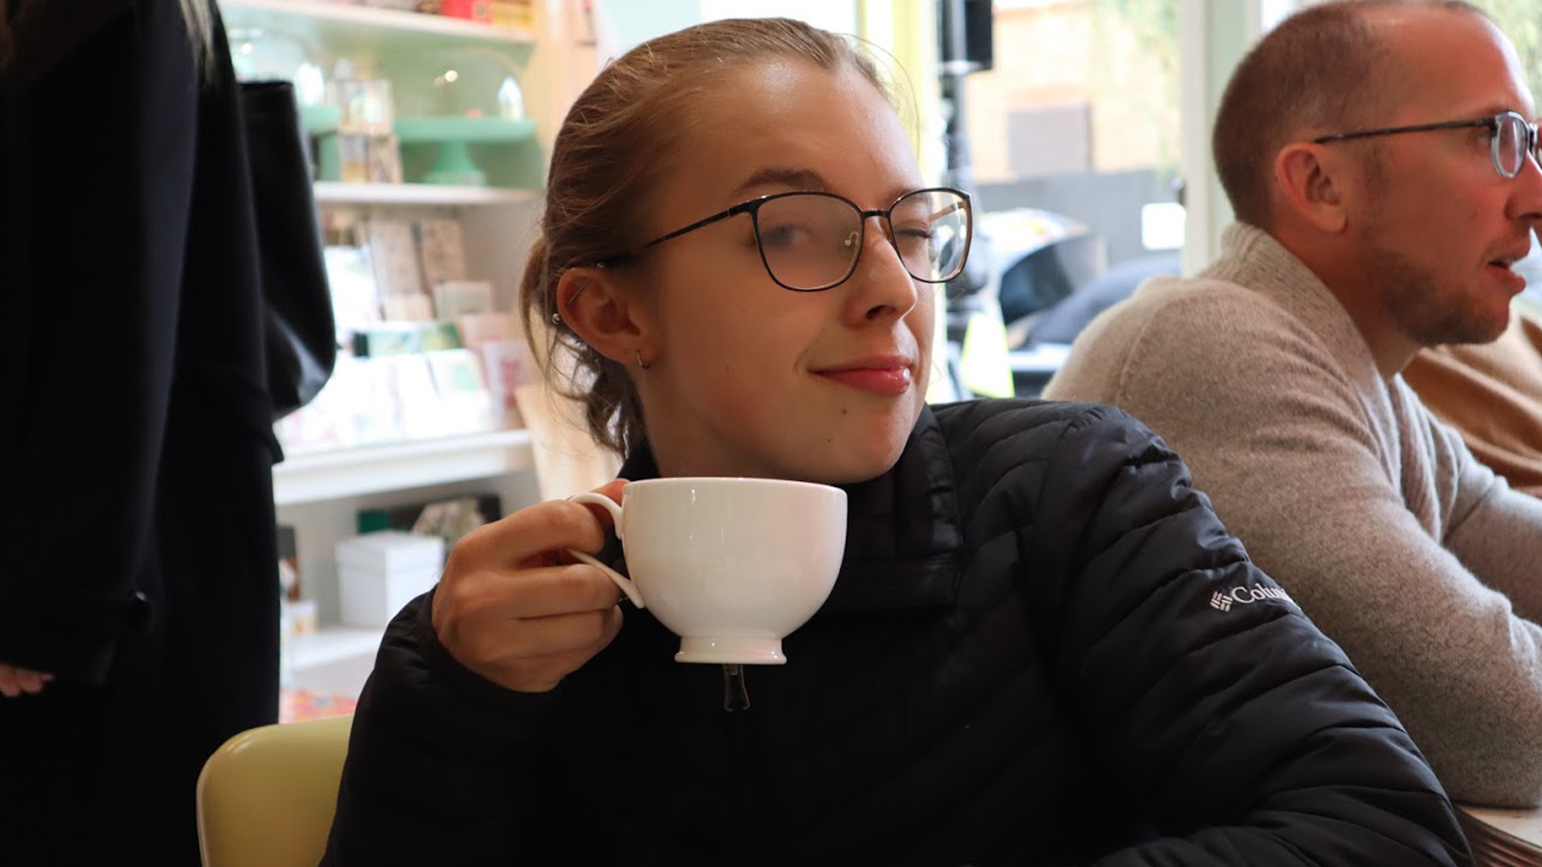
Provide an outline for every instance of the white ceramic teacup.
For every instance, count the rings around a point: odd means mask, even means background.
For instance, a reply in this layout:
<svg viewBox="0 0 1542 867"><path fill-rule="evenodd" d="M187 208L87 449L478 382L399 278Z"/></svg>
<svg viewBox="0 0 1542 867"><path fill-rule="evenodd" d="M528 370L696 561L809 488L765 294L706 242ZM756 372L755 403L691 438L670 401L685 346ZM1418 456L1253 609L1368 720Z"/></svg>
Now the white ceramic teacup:
<svg viewBox="0 0 1542 867"><path fill-rule="evenodd" d="M583 552L569 551L574 557L603 569L638 608L648 608L660 622L680 637L679 662L783 664L781 639L805 623L827 599L837 577L844 552L847 511L846 494L840 489L820 484L770 479L709 477L644 480L625 485L621 506L602 494L588 493L572 497L572 501L602 506L611 512L625 553L630 580Z"/></svg>

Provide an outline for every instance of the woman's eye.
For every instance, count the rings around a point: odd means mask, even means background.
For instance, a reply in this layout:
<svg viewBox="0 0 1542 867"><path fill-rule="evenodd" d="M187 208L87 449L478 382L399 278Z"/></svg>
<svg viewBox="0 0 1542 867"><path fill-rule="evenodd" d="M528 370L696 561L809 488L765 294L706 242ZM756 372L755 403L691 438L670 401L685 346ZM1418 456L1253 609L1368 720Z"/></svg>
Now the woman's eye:
<svg viewBox="0 0 1542 867"><path fill-rule="evenodd" d="M933 239L932 233L929 226L918 224L903 224L894 226L894 240L902 255L908 258L915 256L929 247Z"/></svg>
<svg viewBox="0 0 1542 867"><path fill-rule="evenodd" d="M811 234L805 227L795 224L785 224L781 225L761 227L761 245L781 248L790 247L808 243Z"/></svg>

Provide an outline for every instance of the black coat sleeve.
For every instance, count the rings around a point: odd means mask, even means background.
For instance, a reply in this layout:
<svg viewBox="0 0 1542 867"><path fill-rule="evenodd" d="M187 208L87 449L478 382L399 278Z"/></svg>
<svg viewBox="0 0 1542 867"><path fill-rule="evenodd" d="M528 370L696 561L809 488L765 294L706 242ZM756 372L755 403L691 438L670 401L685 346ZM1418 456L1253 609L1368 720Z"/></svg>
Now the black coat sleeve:
<svg viewBox="0 0 1542 867"><path fill-rule="evenodd" d="M509 865L517 852L521 863L541 863L547 840L560 835L561 817L551 814L546 796L552 791L537 743L557 693L529 694L515 693L485 680L456 662L438 641L430 621L432 591L408 604L390 624L355 714L324 866L440 864L451 851L456 865Z"/></svg>
<svg viewBox="0 0 1542 867"><path fill-rule="evenodd" d="M1153 433L1114 410L1098 407L1068 425L1048 468L1047 497L1024 541L1032 556L1052 561L1057 580L1045 582L1036 601L1056 685L1083 726L1089 753L1134 813L1153 820L1150 839L1097 860L1098 865L1447 865L1467 862L1467 847L1449 799L1399 721L1363 680L1337 645L1324 636L1276 584L1249 562L1242 543L1228 535L1179 458Z"/></svg>

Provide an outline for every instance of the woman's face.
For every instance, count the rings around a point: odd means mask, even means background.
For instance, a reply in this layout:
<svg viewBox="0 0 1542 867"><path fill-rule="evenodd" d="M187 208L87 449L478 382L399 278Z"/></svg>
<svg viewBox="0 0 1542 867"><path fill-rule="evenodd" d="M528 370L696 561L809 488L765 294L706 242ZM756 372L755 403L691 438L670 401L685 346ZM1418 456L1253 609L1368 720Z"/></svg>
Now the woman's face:
<svg viewBox="0 0 1542 867"><path fill-rule="evenodd" d="M650 328L643 371L634 367L650 442L664 474L780 477L840 484L876 477L894 465L923 404L930 362L935 289L909 276L877 217L868 219L859 260L849 280L823 292L793 292L775 283L763 263L749 214L740 214L650 248L638 273ZM922 186L914 156L894 110L876 88L855 69L830 72L804 60L778 58L735 72L691 107L683 142L642 215L643 238L652 238L759 196L794 191L837 193L865 209L887 209L900 195Z"/></svg>

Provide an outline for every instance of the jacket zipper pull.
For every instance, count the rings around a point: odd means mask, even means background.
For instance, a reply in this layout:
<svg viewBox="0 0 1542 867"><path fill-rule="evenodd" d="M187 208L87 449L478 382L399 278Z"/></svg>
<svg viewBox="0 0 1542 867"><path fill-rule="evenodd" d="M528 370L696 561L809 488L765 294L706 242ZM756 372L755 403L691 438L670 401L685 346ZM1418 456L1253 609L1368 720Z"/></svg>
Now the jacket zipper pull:
<svg viewBox="0 0 1542 867"><path fill-rule="evenodd" d="M730 713L749 709L750 701L745 683L745 678L742 664L731 663L722 665L723 672L724 694L724 711Z"/></svg>

